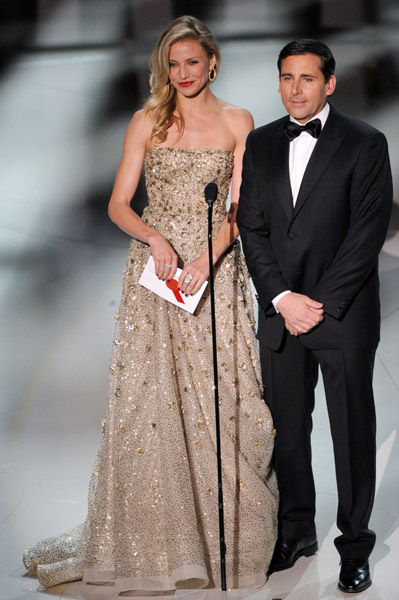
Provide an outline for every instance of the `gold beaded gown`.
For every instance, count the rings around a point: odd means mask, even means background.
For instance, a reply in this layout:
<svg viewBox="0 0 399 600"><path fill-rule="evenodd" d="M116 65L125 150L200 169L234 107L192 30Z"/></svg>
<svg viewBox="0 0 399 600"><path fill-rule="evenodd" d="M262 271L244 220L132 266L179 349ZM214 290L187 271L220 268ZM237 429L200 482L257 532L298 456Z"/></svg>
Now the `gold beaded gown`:
<svg viewBox="0 0 399 600"><path fill-rule="evenodd" d="M217 475L210 302L207 288L193 316L139 285L138 281L150 254L150 247L132 239L126 268L111 360L108 411L103 423L103 437L90 484L88 514L85 523L66 533L43 541L24 553L25 566L35 572L45 587L80 579L93 584L114 583L116 593L134 590L170 590L178 588L198 588L220 584L219 555ZM215 290L225 525L227 582L229 587L263 586L275 543L278 496L275 475L271 465L274 437L271 415L262 397L261 377L253 328L253 304L248 274L237 242L220 259L215 268ZM143 220L170 240L182 263L193 260L207 247L207 206L204 199L204 188L211 180L218 184L219 192L213 211L214 232L218 230L226 214L226 202L233 166L233 155L230 151L159 148L145 152L145 171L149 205L144 211Z"/></svg>

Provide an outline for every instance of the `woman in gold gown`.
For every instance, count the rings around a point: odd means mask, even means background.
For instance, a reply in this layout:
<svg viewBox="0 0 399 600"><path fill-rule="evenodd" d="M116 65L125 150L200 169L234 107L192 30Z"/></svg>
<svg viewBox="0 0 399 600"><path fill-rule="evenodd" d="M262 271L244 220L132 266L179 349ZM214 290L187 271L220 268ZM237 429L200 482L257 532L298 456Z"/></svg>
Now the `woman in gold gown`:
<svg viewBox="0 0 399 600"><path fill-rule="evenodd" d="M219 585L219 541L211 325L209 293L206 289L193 316L137 284L150 255L155 261L156 275L162 280L173 279L178 265L183 268L178 285L183 298L196 293L209 274L207 246L207 206L204 200L204 187L212 181L220 190L214 208L213 260L215 268L215 289L225 521L227 582L229 587L263 586L275 543L278 494L271 460L275 436L270 412L264 402L254 329L253 305L248 276L237 239L238 231L235 223L245 139L253 124L250 113L228 104L213 95L210 84L216 77L220 64L219 48L206 26L193 17L181 17L172 22L160 38L153 52L150 99L133 117L127 129L123 153L109 207L110 218L132 238L126 266L111 363L108 410L103 425L103 437L90 484L87 521L74 530L40 542L23 555L26 567L35 571L44 587L80 579L92 584L114 583L117 594L133 590L162 590ZM144 164L149 204L141 218L129 207ZM231 207L225 209L231 182Z"/></svg>

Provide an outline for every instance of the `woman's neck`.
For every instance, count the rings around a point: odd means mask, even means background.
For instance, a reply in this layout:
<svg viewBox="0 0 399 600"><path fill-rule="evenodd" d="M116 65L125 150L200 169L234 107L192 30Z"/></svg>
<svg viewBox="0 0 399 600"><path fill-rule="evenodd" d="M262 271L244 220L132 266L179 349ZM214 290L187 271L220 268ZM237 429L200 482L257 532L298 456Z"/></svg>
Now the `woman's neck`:
<svg viewBox="0 0 399 600"><path fill-rule="evenodd" d="M179 113L183 118L191 116L202 112L208 110L214 104L216 99L207 86L197 96L188 98L180 94L177 95L176 102L176 108Z"/></svg>

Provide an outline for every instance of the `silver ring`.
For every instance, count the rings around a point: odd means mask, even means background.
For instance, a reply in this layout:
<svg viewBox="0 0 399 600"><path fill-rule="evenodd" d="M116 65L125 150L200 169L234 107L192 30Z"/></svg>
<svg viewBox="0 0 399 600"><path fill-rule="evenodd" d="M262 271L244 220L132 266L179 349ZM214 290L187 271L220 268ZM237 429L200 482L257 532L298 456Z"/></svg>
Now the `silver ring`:
<svg viewBox="0 0 399 600"><path fill-rule="evenodd" d="M165 264L165 268L169 270L172 268L172 264Z"/></svg>
<svg viewBox="0 0 399 600"><path fill-rule="evenodd" d="M189 273L185 276L184 282L186 283L190 283L192 281L193 277L193 275Z"/></svg>

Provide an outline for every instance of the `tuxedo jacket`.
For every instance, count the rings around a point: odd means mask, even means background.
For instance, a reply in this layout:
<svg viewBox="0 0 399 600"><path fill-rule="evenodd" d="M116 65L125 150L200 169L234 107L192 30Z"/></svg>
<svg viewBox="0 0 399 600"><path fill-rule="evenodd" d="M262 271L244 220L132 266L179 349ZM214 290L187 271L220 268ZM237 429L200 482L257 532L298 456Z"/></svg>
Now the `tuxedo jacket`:
<svg viewBox="0 0 399 600"><path fill-rule="evenodd" d="M383 134L372 127L339 112L331 106L329 115L308 163L294 208L289 175L289 142L283 130L289 116L252 131L247 139L237 220L247 264L257 292L259 308L258 339L273 350L279 350L284 334L284 320L275 310L271 301L280 293L286 290L308 295L312 299L323 303L325 320L310 332L299 336L303 344L312 349L356 349L370 347L378 343L380 323L378 256L386 236L392 205L392 181L386 140Z"/></svg>

